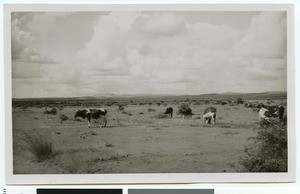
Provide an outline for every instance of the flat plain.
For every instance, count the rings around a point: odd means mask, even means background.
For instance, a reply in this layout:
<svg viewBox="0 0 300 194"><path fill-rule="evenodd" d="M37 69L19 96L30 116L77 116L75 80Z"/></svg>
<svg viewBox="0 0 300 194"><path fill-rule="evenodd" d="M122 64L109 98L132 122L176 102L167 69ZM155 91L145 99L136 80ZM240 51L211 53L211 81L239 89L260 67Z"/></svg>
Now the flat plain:
<svg viewBox="0 0 300 194"><path fill-rule="evenodd" d="M244 150L249 138L256 136L258 125L258 114L256 110L236 103L236 99L240 97L247 102L271 104L286 104L286 94L276 93L266 93L262 94L247 94L239 95L233 94L219 95L215 94L198 96L130 97L84 98L48 99L13 99L12 117L13 127L13 167L14 174L41 174L98 173L102 174L111 173L204 173L227 172L243 172L244 170L239 161L245 154ZM52 157L46 160L38 161L27 145L24 134L25 134L37 133L52 142L54 152ZM75 111L81 109L102 107L107 109L107 127L100 127L100 121L92 120L91 128L87 128L87 121L82 119L74 119ZM202 118L204 109L212 106L217 108L217 125L209 125L204 123ZM188 103L193 112L192 119L185 119L177 113L179 103ZM172 107L174 111L173 119L163 115L167 107ZM51 106L58 110L57 114L44 114L45 108ZM61 123L60 116L65 114L69 119ZM223 106L220 102L226 102Z"/></svg>

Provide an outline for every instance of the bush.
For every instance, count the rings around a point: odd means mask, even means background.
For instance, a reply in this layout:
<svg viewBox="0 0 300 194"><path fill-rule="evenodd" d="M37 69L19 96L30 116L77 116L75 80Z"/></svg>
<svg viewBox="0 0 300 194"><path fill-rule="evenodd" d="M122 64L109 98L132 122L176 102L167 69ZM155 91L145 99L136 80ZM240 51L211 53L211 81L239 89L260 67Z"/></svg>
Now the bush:
<svg viewBox="0 0 300 194"><path fill-rule="evenodd" d="M184 103L180 103L178 106L178 114L184 114L189 107L189 103L183 102Z"/></svg>
<svg viewBox="0 0 300 194"><path fill-rule="evenodd" d="M237 98L237 104L239 105L240 104L244 104L244 100L241 98Z"/></svg>
<svg viewBox="0 0 300 194"><path fill-rule="evenodd" d="M118 107L119 108L117 109L121 111L125 109L124 105L120 105L119 103Z"/></svg>
<svg viewBox="0 0 300 194"><path fill-rule="evenodd" d="M225 101L222 101L221 104L222 105L224 105L229 104Z"/></svg>
<svg viewBox="0 0 300 194"><path fill-rule="evenodd" d="M45 160L50 159L53 155L54 157L53 146L53 142L51 138L43 136L37 132L36 131L33 131L29 132L25 132L24 135L24 140L27 144L30 152L32 152L35 156L38 162L41 162Z"/></svg>
<svg viewBox="0 0 300 194"><path fill-rule="evenodd" d="M150 108L149 107L147 111L150 112L155 112L157 110Z"/></svg>
<svg viewBox="0 0 300 194"><path fill-rule="evenodd" d="M46 107L44 113L45 114L51 114L56 115L57 113L57 109L55 108L50 107Z"/></svg>
<svg viewBox="0 0 300 194"><path fill-rule="evenodd" d="M259 126L257 137L251 138L248 140L253 140L252 144L245 146L246 158L241 159L241 163L247 171L252 172L287 172L287 126L281 123L276 120L271 120L267 121L260 121Z"/></svg>
<svg viewBox="0 0 300 194"><path fill-rule="evenodd" d="M61 123L60 121L61 125L63 122L63 121L67 121L69 119L68 116L67 116L63 114L61 115L60 116Z"/></svg>

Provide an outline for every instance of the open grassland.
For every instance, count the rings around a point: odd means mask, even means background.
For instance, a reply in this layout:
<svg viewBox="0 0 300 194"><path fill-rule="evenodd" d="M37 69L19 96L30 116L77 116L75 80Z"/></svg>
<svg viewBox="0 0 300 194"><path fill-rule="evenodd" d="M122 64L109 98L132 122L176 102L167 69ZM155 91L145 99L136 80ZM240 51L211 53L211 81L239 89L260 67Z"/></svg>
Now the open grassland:
<svg viewBox="0 0 300 194"><path fill-rule="evenodd" d="M240 172L244 171L239 161L245 154L244 149L248 138L257 135L255 130L250 130L258 126L258 114L250 108L246 108L233 102L224 105L216 104L216 100L211 98L200 101L196 99L177 98L172 99L144 98L134 99L130 98L121 100L115 99L97 100L83 99L74 101L65 99L58 102L54 100L45 100L17 101L13 102L13 157L15 174L44 174L67 173L167 173ZM74 120L74 114L77 109L89 108L100 107L106 108L108 112L107 117L108 122L106 128L100 128L100 121L92 121L91 128L87 128L87 122L83 120ZM204 125L202 118L204 109L211 106L217 107L217 125ZM192 109L194 115L192 119L184 119L176 113L178 104L183 101L187 101ZM277 104L286 104L286 98L275 96L272 100L263 98L249 99L249 101ZM167 107L174 107L174 118L160 117ZM57 114L44 114L45 107L50 105L58 108ZM39 146L37 153L49 153L49 156L37 157L36 153L32 151L32 147ZM27 141L32 138L29 134L33 134L34 138L41 138L44 142L34 141L32 146ZM61 123L61 114L70 118Z"/></svg>

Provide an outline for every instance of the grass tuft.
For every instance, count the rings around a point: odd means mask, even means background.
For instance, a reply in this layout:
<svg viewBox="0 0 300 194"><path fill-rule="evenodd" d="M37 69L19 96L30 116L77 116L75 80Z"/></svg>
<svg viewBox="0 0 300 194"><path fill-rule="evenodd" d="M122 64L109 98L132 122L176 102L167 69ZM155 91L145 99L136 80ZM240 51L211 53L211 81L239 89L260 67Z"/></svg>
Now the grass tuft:
<svg viewBox="0 0 300 194"><path fill-rule="evenodd" d="M66 152L65 152L62 157L62 165L64 170L71 174L80 174L90 172L88 171L92 169L92 164L84 153L76 152L70 150Z"/></svg>
<svg viewBox="0 0 300 194"><path fill-rule="evenodd" d="M168 118L168 115L163 113L160 113L154 116L153 117L153 118L160 119L164 119Z"/></svg>
<svg viewBox="0 0 300 194"><path fill-rule="evenodd" d="M43 136L36 131L32 131L30 132L25 132L24 135L24 140L27 144L30 151L31 152L33 153L36 158L38 162L41 162L48 159L52 158L54 155L53 146L53 142L51 138Z"/></svg>

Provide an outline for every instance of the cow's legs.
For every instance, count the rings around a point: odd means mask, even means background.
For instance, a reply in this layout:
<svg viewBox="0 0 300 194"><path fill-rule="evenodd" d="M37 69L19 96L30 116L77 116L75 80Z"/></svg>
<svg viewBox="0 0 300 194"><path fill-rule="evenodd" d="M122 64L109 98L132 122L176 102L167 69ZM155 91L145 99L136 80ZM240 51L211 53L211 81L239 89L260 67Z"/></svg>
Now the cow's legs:
<svg viewBox="0 0 300 194"><path fill-rule="evenodd" d="M104 123L104 127L106 127L107 121L106 116L104 116L103 119Z"/></svg>
<svg viewBox="0 0 300 194"><path fill-rule="evenodd" d="M87 116L88 124L88 128L90 128L91 114L88 114Z"/></svg>
<svg viewBox="0 0 300 194"><path fill-rule="evenodd" d="M88 128L90 128L90 119L88 119Z"/></svg>
<svg viewBox="0 0 300 194"><path fill-rule="evenodd" d="M106 127L107 121L106 116L101 116L101 123L100 127Z"/></svg>
<svg viewBox="0 0 300 194"><path fill-rule="evenodd" d="M213 115L213 121L215 125L216 123L216 114Z"/></svg>

